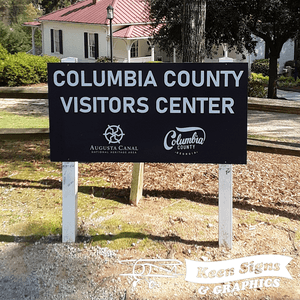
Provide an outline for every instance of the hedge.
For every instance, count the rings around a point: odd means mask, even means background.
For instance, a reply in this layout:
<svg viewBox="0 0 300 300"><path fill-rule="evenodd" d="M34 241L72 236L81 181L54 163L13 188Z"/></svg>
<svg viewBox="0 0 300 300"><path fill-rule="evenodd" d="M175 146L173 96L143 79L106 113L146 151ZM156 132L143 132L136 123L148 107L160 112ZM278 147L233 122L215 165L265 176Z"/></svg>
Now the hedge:
<svg viewBox="0 0 300 300"><path fill-rule="evenodd" d="M251 65L251 72L259 74L262 74L264 76L268 76L269 74L269 59L257 59L259 60L255 60Z"/></svg>
<svg viewBox="0 0 300 300"><path fill-rule="evenodd" d="M8 54L5 59L0 61L0 85L5 86L19 86L40 83L47 83L47 62L59 62L59 59L55 57L45 56L34 56L29 54L23 53L17 53L13 55Z"/></svg>
<svg viewBox="0 0 300 300"><path fill-rule="evenodd" d="M261 74L251 73L251 74L248 81L248 96L251 97L263 98L267 98L267 89L269 78L268 76L264 76Z"/></svg>
<svg viewBox="0 0 300 300"><path fill-rule="evenodd" d="M4 60L8 55L8 51L0 44L0 60Z"/></svg>

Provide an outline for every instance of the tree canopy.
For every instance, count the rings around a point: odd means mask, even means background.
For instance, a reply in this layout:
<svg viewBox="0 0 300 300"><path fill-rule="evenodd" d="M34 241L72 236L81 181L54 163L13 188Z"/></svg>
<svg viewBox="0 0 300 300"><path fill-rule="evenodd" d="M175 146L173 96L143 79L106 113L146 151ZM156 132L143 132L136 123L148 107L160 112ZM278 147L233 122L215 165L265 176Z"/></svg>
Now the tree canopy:
<svg viewBox="0 0 300 300"><path fill-rule="evenodd" d="M249 31L255 35L263 39L269 52L270 65L268 95L269 98L276 98L277 63L277 59L280 57L280 53L285 42L296 37L300 29L300 1L290 0L268 0L266 1L252 0L250 6L248 1L241 1L241 14L245 19L245 23Z"/></svg>
<svg viewBox="0 0 300 300"><path fill-rule="evenodd" d="M39 0L39 3L43 9L46 14L58 9L66 7L77 2L76 0Z"/></svg>
<svg viewBox="0 0 300 300"><path fill-rule="evenodd" d="M161 28L158 34L154 35L154 41L160 45L160 48L170 55L175 47L180 55L181 54L183 62L199 62L203 60L205 50L204 45L205 37L204 39L205 29L206 7L206 0L146 0L149 4L149 13L150 19L156 28L160 24L165 24Z"/></svg>
<svg viewBox="0 0 300 300"><path fill-rule="evenodd" d="M295 38L300 29L300 1L290 0L206 0L205 43L206 55L210 55L215 47L219 47L222 43L226 43L230 49L234 49L237 53L254 52L256 41L256 36L262 38L265 42L267 49L269 49L270 66L268 98L276 98L277 59L278 59L284 43L290 39ZM150 16L156 25L161 23L165 24L155 36L155 40L160 46L164 50L170 54L173 46L177 48L179 53L182 53L183 48L182 29L184 25L184 7L185 3L193 0L148 0L150 7Z"/></svg>

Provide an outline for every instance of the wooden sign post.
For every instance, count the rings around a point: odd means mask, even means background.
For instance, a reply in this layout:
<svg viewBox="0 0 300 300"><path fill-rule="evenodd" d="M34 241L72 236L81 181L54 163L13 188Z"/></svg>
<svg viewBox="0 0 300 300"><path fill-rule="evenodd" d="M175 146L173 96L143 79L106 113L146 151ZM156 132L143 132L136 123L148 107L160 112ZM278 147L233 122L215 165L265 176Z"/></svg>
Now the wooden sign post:
<svg viewBox="0 0 300 300"><path fill-rule="evenodd" d="M75 242L77 234L77 224L78 220L77 213L78 191L78 162L63 162L62 165L62 226L62 243L69 242Z"/></svg>
<svg viewBox="0 0 300 300"><path fill-rule="evenodd" d="M77 235L78 217L77 213L78 193L78 162L63 162L62 165L62 227L62 243L71 242L75 242ZM62 63L77 63L79 59L70 57L61 60Z"/></svg>
<svg viewBox="0 0 300 300"><path fill-rule="evenodd" d="M232 247L232 165L221 164L219 167L219 198L218 202L219 216L218 220L219 222L219 239L218 237L220 247L225 247L231 249Z"/></svg>
<svg viewBox="0 0 300 300"><path fill-rule="evenodd" d="M144 163L134 163L133 166L132 175L132 179L130 197L130 203L136 206L137 206L139 201L142 197L143 187L143 179L144 167Z"/></svg>
<svg viewBox="0 0 300 300"><path fill-rule="evenodd" d="M232 196L232 165L224 164L219 164L219 196L218 203L219 215L218 219L219 223L219 232L218 236L219 246L224 247L231 249L232 247L232 240L233 236L232 229L232 221L233 217L232 210L233 205ZM228 56L228 50L227 45L224 45L224 50L225 56L219 59L219 62L232 63L233 59Z"/></svg>

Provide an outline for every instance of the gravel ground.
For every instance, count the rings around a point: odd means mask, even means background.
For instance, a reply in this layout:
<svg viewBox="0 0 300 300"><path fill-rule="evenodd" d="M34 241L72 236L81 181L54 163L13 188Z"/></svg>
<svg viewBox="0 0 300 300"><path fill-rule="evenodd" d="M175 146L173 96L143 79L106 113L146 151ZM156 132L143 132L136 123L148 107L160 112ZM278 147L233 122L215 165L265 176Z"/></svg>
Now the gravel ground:
<svg viewBox="0 0 300 300"><path fill-rule="evenodd" d="M0 299L10 300L33 299L101 299L110 300L125 299L125 295L117 290L117 283L114 287L110 284L115 280L109 277L109 284L105 286L105 279L99 283L101 268L113 263L117 260L117 253L106 248L94 247L88 247L84 244L83 250L70 244L48 243L44 240L31 245L27 245L16 243L10 243L0 246L0 267L1 271L0 282ZM115 278L116 283L121 278Z"/></svg>

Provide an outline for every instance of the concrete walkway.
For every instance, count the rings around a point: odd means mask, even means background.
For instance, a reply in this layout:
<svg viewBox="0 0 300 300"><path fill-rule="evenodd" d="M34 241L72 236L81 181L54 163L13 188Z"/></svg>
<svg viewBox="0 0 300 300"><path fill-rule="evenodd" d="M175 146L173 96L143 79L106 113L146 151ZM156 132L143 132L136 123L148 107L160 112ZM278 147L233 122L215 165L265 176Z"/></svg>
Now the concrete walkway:
<svg viewBox="0 0 300 300"><path fill-rule="evenodd" d="M296 142L300 144L300 115L291 114L275 113L256 111L248 111L248 135L260 136L276 138L284 139L292 142Z"/></svg>
<svg viewBox="0 0 300 300"><path fill-rule="evenodd" d="M248 110L248 135L252 135L284 139L288 141L300 143L300 115L291 114L275 113ZM300 93L280 90L277 90L277 96L287 99L287 100L300 101Z"/></svg>
<svg viewBox="0 0 300 300"><path fill-rule="evenodd" d="M288 100L299 101L300 101L300 92L296 92L281 90L278 89L277 92L277 97L280 98L284 98Z"/></svg>

